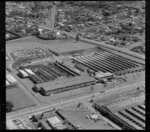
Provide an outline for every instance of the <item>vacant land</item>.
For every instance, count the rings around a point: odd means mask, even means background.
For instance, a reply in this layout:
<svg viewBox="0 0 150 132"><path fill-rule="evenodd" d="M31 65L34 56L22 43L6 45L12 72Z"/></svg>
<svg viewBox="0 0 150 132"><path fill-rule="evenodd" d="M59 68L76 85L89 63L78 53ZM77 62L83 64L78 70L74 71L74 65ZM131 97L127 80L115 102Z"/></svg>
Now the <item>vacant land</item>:
<svg viewBox="0 0 150 132"><path fill-rule="evenodd" d="M16 110L21 109L35 105L32 101L31 99L30 101L30 99L21 89L17 87L12 87L14 88L7 88L6 91L6 100L11 101L13 102L14 106L13 110Z"/></svg>
<svg viewBox="0 0 150 132"><path fill-rule="evenodd" d="M94 45L93 47L93 45L82 42L73 43L73 40L72 39L66 40L41 40L34 37L29 37L31 38L22 38L18 40L15 40L7 42L6 49L7 51L11 51L19 49L31 49L36 47L49 48L49 49L58 53L68 52L78 50L87 49L95 47Z"/></svg>

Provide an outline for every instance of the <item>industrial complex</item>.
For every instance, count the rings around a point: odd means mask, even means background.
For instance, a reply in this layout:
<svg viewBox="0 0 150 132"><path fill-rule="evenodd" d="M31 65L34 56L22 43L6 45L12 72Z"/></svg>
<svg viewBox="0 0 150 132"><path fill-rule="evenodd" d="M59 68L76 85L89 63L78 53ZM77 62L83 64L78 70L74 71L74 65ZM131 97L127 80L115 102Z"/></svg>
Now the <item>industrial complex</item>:
<svg viewBox="0 0 150 132"><path fill-rule="evenodd" d="M13 130L23 129L27 130L31 129L36 130L79 130L83 129L88 130L146 130L145 121L145 59L144 50L132 51L135 46L131 46L134 41L128 40L129 46L125 40L126 46L121 39L119 43L118 37L111 38L117 32L121 32L125 34L125 28L120 29L115 27L118 23L114 27L108 26L109 21L115 21L112 16L121 17L121 13L117 12L116 9L121 9L124 13L124 8L128 8L128 13L122 16L129 20L128 16L138 17L139 13L144 7L138 7L129 3L119 3L113 4L105 2L99 3L96 7L99 11L93 10L94 2L83 2L79 3L73 2L53 2L6 2L6 17L7 21L6 25L6 113L6 129ZM138 37L143 35L142 29L133 29L127 33L131 37L132 32L139 31ZM96 32L88 30L95 30L96 25L100 39L95 38ZM14 27L12 21L14 21L23 26ZM80 22L83 20L88 22L84 24ZM141 38L138 43L145 41ZM107 37L108 41L101 41ZM132 19L132 26L135 25ZM127 40L126 35L123 39ZM72 15L73 13L78 15Z"/></svg>

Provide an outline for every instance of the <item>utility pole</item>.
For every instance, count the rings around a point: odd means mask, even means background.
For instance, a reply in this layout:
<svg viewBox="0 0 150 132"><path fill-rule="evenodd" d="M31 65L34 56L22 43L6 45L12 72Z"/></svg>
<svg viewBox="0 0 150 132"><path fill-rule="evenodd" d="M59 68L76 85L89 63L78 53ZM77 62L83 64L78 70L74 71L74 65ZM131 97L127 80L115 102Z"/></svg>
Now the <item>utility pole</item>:
<svg viewBox="0 0 150 132"><path fill-rule="evenodd" d="M44 97L45 99L45 105L46 103L46 96Z"/></svg>
<svg viewBox="0 0 150 132"><path fill-rule="evenodd" d="M94 86L91 86L92 97L94 97Z"/></svg>

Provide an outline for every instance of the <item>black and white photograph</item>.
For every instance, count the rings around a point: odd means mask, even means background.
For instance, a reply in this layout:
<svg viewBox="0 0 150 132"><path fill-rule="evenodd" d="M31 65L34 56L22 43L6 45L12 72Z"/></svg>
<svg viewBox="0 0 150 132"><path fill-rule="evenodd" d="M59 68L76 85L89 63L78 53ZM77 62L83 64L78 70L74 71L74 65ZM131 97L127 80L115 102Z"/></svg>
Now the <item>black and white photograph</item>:
<svg viewBox="0 0 150 132"><path fill-rule="evenodd" d="M6 99L6 130L146 130L145 89L145 21L146 14L145 12L146 0L132 1L104 1L5 1L5 55L6 67L4 71L6 75L5 81Z"/></svg>

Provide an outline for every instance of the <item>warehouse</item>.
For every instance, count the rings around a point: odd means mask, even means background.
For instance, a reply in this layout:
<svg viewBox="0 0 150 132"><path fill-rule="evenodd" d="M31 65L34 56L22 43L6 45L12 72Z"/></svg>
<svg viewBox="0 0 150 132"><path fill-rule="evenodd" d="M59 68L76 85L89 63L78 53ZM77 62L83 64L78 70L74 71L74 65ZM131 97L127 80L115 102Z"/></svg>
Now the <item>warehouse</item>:
<svg viewBox="0 0 150 132"><path fill-rule="evenodd" d="M31 81L35 84L43 83L43 79L42 81L38 76L33 75L29 75L31 76L29 77Z"/></svg>
<svg viewBox="0 0 150 132"><path fill-rule="evenodd" d="M16 79L10 74L7 74L6 77L8 81L8 82L12 83L16 83Z"/></svg>
<svg viewBox="0 0 150 132"><path fill-rule="evenodd" d="M31 66L26 66L26 68L29 68L33 70L33 69L37 68L41 70L43 74L44 73L45 74L46 72L46 75L53 77L51 78L56 78L60 76L62 74L60 74L55 70L50 67L51 66L41 65L29 65Z"/></svg>
<svg viewBox="0 0 150 132"><path fill-rule="evenodd" d="M43 82L47 82L51 79L48 75L47 77L47 74L44 74L42 70L41 72L41 69L37 69L39 70L35 72L36 76L38 76L38 78L40 78Z"/></svg>
<svg viewBox="0 0 150 132"><path fill-rule="evenodd" d="M18 72L18 75L23 78L28 77L30 76L23 70L18 70L19 74Z"/></svg>
<svg viewBox="0 0 150 132"><path fill-rule="evenodd" d="M99 79L104 78L109 78L114 76L114 75L108 72L105 73L101 72L97 72L95 76L95 78Z"/></svg>
<svg viewBox="0 0 150 132"><path fill-rule="evenodd" d="M95 71L96 72L100 71L105 73L106 72L114 73L120 71L122 71L128 69L137 68L141 66L141 65L133 61L123 57L113 54L110 54L112 53L102 51L102 52L97 53L93 55L80 56L75 58L74 61L87 67Z"/></svg>
<svg viewBox="0 0 150 132"><path fill-rule="evenodd" d="M62 121L56 116L54 116L47 119L48 122L54 129L60 126L62 126Z"/></svg>
<svg viewBox="0 0 150 132"><path fill-rule="evenodd" d="M53 127L51 128L61 130L68 128L67 127L66 125L63 125L63 121L57 116L54 116L47 119L48 123Z"/></svg>
<svg viewBox="0 0 150 132"><path fill-rule="evenodd" d="M62 79L59 81L58 80L51 82L42 84L38 84L36 85L36 89L38 89L41 94L45 96L52 94L60 93L61 92L70 90L80 88L91 85L95 84L95 79L90 77L87 75L82 75L84 76L80 76L72 78Z"/></svg>
<svg viewBox="0 0 150 132"><path fill-rule="evenodd" d="M30 70L32 69L25 69L26 72L31 75L35 75L35 73Z"/></svg>

